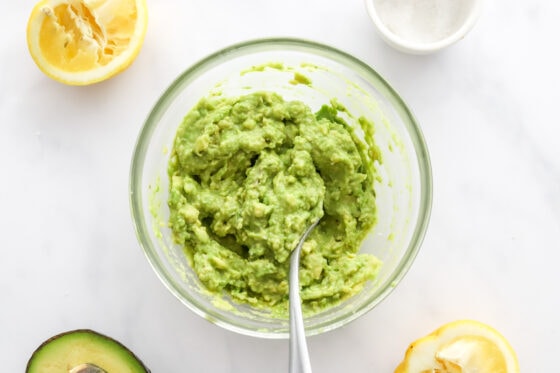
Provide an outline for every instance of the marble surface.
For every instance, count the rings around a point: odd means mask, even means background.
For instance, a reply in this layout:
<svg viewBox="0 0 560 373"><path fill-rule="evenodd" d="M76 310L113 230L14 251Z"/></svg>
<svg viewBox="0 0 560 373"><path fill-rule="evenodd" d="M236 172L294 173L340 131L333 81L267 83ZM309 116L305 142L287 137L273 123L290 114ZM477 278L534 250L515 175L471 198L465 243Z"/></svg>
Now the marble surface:
<svg viewBox="0 0 560 373"><path fill-rule="evenodd" d="M150 19L144 49L128 71L106 82L85 88L67 87L46 78L32 62L25 43L25 26L34 0L5 1L0 17L0 204L2 211L0 218L0 363L4 372L22 372L31 353L43 340L57 333L76 328L91 328L118 339L136 352L154 372L287 372L288 342L253 339L226 331L194 315L169 293L154 274L138 244L131 223L128 199L128 177L132 150L141 125L158 96L181 71L199 59L231 43L266 36L293 36L317 40L350 52L379 71L408 102L420 122L431 153L434 178L433 214L424 244L410 272L387 300L362 318L343 328L309 340L311 357L315 372L391 372L400 360L408 343L447 321L471 317L493 325L508 338L518 353L522 372L551 372L556 365L560 334L560 246L560 128L558 118L560 3L552 1L488 1L476 27L461 42L439 53L426 56L410 56L393 50L382 42L369 19L362 0L206 1L148 0Z"/></svg>

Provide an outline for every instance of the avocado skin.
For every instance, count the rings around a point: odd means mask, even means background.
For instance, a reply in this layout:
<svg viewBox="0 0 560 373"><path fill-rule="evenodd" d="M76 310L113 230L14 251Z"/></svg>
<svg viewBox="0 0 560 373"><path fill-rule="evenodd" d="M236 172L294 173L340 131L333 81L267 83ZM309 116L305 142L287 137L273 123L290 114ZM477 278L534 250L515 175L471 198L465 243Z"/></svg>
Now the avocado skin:
<svg viewBox="0 0 560 373"><path fill-rule="evenodd" d="M97 337L97 338L104 339L109 342L115 344L119 348L126 352L130 358L135 360L139 364L143 370L141 373L152 373L145 365L133 352L120 342L108 336L90 329L85 329L77 329L68 331L55 335L51 337L45 341L34 351L27 364L25 372L27 373L31 373L31 368L33 368L33 364L36 357L41 351L44 348L54 341L61 338L66 337L73 334L90 334Z"/></svg>

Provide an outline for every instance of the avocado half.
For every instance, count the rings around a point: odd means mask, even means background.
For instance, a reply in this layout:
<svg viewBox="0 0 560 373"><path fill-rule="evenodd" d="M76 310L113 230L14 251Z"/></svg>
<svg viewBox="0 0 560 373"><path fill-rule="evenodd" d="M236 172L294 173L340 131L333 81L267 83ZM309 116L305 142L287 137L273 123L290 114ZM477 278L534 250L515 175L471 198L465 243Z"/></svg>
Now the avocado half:
<svg viewBox="0 0 560 373"><path fill-rule="evenodd" d="M127 348L119 342L107 336L88 329L80 329L63 333L52 337L43 343L35 350L27 364L26 373L49 373L88 372L80 367L89 364L102 369L108 373L150 373L143 363Z"/></svg>

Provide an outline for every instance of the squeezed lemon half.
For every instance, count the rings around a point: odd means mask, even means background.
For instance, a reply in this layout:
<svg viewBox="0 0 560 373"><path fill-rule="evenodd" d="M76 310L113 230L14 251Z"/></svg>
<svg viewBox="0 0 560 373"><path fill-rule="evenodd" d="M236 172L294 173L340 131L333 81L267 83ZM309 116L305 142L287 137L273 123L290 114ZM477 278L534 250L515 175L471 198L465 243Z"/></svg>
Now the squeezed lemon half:
<svg viewBox="0 0 560 373"><path fill-rule="evenodd" d="M27 44L33 60L44 73L54 79L63 83L73 85L87 85L107 79L126 69L137 56L143 43L147 27L147 8L145 0L43 0L35 5L28 20L27 31Z"/></svg>
<svg viewBox="0 0 560 373"><path fill-rule="evenodd" d="M520 373L516 354L507 340L497 331L491 327L478 321L468 320L459 320L444 325L428 335L415 341L408 347L404 359L396 369L394 373Z"/></svg>

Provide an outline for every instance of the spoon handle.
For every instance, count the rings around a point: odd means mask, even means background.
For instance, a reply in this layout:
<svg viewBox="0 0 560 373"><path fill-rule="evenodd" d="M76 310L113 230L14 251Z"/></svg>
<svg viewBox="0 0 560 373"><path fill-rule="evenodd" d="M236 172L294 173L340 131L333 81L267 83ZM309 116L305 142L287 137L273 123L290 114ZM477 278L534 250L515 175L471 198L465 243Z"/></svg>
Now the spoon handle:
<svg viewBox="0 0 560 373"><path fill-rule="evenodd" d="M310 373L312 372L306 340L301 304L299 280L299 265L301 249L307 237L320 220L316 220L305 232L301 238L297 246L291 255L290 261L289 282L289 310L290 332L290 348L289 352L290 356L289 373Z"/></svg>

